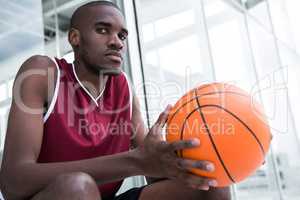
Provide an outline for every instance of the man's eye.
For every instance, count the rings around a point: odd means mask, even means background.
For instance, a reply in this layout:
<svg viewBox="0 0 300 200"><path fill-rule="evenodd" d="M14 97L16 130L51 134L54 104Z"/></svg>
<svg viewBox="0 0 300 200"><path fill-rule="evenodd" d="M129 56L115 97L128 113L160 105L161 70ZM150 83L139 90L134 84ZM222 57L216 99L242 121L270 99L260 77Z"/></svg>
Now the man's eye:
<svg viewBox="0 0 300 200"><path fill-rule="evenodd" d="M106 28L97 28L96 31L101 34L104 34L108 32Z"/></svg>
<svg viewBox="0 0 300 200"><path fill-rule="evenodd" d="M122 33L120 33L119 36L119 38L123 41L127 39L127 35Z"/></svg>

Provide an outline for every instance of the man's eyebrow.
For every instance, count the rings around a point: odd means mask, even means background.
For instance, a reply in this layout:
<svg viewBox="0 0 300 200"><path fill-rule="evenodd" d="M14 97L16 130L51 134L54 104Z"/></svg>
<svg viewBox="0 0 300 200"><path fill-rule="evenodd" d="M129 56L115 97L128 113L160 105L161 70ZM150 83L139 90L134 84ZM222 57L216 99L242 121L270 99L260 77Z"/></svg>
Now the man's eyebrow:
<svg viewBox="0 0 300 200"><path fill-rule="evenodd" d="M95 23L95 26L102 25L100 26L112 27L112 24L107 22L99 21Z"/></svg>
<svg viewBox="0 0 300 200"><path fill-rule="evenodd" d="M99 21L95 23L95 26L101 26L108 27L112 27L112 24L108 22L100 21ZM128 34L128 30L125 28L120 29L127 34Z"/></svg>

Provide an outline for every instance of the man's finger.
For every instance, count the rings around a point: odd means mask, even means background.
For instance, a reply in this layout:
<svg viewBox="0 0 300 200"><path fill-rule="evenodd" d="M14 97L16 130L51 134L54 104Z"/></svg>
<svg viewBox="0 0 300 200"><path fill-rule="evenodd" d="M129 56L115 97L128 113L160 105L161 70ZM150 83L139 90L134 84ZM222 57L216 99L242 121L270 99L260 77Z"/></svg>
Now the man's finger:
<svg viewBox="0 0 300 200"><path fill-rule="evenodd" d="M167 120L168 116L169 113L172 107L171 105L168 105L165 110L161 113L158 119L155 124L160 125L158 126L163 127Z"/></svg>
<svg viewBox="0 0 300 200"><path fill-rule="evenodd" d="M176 151L184 149L193 148L198 147L200 144L200 140L196 138L195 139L187 140L178 141L170 143L169 146L169 150L172 151Z"/></svg>
<svg viewBox="0 0 300 200"><path fill-rule="evenodd" d="M205 171L211 172L215 170L215 168L214 164L208 161L198 161L196 160L182 159L181 158L177 160L177 164L181 169L188 170L194 168L199 169Z"/></svg>

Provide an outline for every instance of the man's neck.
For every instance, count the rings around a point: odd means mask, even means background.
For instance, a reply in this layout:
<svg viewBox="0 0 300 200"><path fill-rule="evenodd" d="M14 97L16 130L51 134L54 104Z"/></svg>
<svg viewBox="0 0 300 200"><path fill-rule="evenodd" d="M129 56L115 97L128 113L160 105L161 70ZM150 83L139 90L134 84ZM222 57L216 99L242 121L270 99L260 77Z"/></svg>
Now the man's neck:
<svg viewBox="0 0 300 200"><path fill-rule="evenodd" d="M106 83L108 79L108 75L105 75L101 73L97 73L92 71L93 70L89 70L89 68L79 61L75 61L74 64L74 69L77 76L80 81L83 85L90 93L94 98L96 98L101 94L105 87Z"/></svg>

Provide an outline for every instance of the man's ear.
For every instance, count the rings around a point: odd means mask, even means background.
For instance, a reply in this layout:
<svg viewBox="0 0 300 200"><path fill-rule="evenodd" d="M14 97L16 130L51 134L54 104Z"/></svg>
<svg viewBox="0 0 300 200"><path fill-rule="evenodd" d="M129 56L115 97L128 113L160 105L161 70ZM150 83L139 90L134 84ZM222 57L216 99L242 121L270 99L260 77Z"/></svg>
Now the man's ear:
<svg viewBox="0 0 300 200"><path fill-rule="evenodd" d="M69 31L68 36L69 44L70 42L71 46L75 47L79 46L80 40L80 32L76 29L75 28L71 28Z"/></svg>

